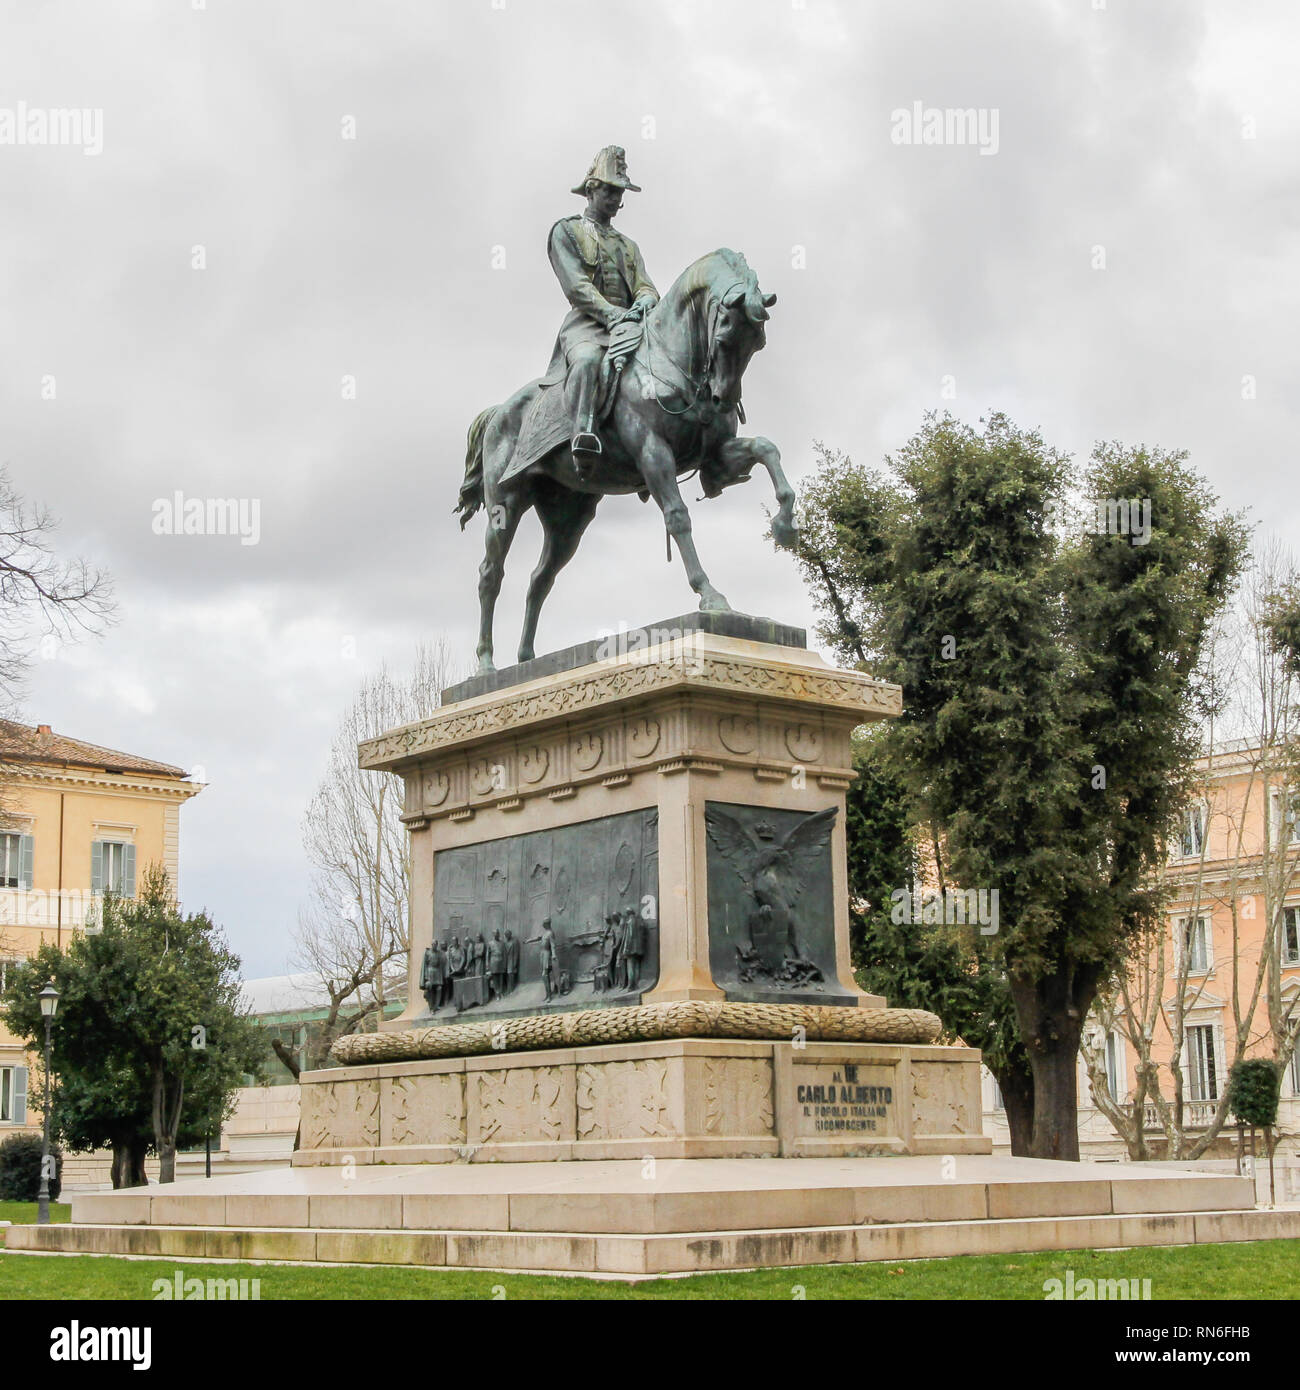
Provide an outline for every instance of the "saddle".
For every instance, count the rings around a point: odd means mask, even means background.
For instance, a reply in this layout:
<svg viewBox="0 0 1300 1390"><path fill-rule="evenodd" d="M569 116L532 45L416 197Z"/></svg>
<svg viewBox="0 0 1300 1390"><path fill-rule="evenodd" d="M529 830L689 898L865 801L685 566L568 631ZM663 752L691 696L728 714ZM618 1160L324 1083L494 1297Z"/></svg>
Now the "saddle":
<svg viewBox="0 0 1300 1390"><path fill-rule="evenodd" d="M572 425L565 403L563 382L542 386L524 418L513 454L499 481L503 484L521 475L570 438ZM645 326L641 320L624 320L612 329L601 368L595 411L595 422L598 426L608 418L615 400L623 369L642 341Z"/></svg>

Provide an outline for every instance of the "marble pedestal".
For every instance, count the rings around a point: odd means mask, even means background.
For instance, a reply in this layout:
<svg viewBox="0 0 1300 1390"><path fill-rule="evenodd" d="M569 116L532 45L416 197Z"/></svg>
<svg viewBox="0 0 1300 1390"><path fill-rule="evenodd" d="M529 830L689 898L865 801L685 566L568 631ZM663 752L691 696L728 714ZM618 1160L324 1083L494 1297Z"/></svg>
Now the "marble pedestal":
<svg viewBox="0 0 1300 1390"><path fill-rule="evenodd" d="M987 1154L992 1142L981 1135L979 1053L969 1048L694 1038L349 1067L306 1073L301 1077L302 1129L294 1166L383 1163L518 1162L644 1158L840 1157L879 1155Z"/></svg>
<svg viewBox="0 0 1300 1390"><path fill-rule="evenodd" d="M442 946L510 933L517 961L478 966L490 981L486 1006L457 1011L465 989L454 989L433 1012L415 987L406 1012L385 1028L623 1005L717 999L875 1007L885 1003L856 987L849 958L843 793L852 780L850 738L855 726L901 713L900 688L830 666L803 646L803 632L736 615L691 614L638 632L621 634L458 686L432 716L361 745L360 765L402 775L411 857L411 980L419 982L425 949L436 936ZM762 923L756 899L708 826L735 826L759 846L781 846L818 812L834 813L826 842L798 858L795 910L767 915L768 936L789 934L799 961L779 980L759 962L756 974L739 962ZM632 912L639 919L642 951L632 982L603 972L601 935L608 915ZM542 922L552 922L558 959L549 988L543 968Z"/></svg>
<svg viewBox="0 0 1300 1390"><path fill-rule="evenodd" d="M334 1054L345 1066L303 1075L303 1164L956 1154L988 1153L980 1124L977 1052L933 1045L941 1021L921 1011L891 1010L856 986L850 965L844 810L854 728L901 712L901 691L859 673L836 670L805 648L802 631L736 615L693 614L461 683L432 716L361 745L360 764L402 776L412 858L410 979L424 987L383 1033L340 1039Z"/></svg>

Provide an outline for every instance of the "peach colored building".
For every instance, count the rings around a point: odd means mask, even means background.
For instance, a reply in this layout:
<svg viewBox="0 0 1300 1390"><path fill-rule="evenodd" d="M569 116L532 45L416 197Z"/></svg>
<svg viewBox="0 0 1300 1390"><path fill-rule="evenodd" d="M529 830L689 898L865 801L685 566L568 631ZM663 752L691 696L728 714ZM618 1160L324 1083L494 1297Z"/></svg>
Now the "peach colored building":
<svg viewBox="0 0 1300 1390"><path fill-rule="evenodd" d="M1225 1089L1239 1034L1232 999L1242 1017L1246 1057L1279 1055L1269 1014L1298 1019L1300 1012L1300 794L1289 785L1279 759L1243 742L1199 760L1200 790L1171 848L1165 875L1170 894L1162 943L1130 972L1131 997L1154 1000L1151 1052L1166 1100L1174 1097L1169 1065L1176 1035L1181 1037L1185 1128L1192 1138L1204 1132ZM1138 1057L1122 1017L1108 1030L1095 1010L1090 1030L1112 1095L1124 1104L1133 1101ZM1083 1058L1079 1059L1080 1152L1098 1158L1124 1156L1125 1148L1097 1102ZM1300 1057L1293 1051L1282 1074L1279 1120L1280 1153L1293 1164L1300 1127ZM998 1144L1009 1140L994 1078L985 1074L986 1130ZM1163 1150L1163 1132L1154 1103L1145 1105L1144 1132L1158 1154ZM1223 1154L1236 1144L1236 1129L1230 1113L1217 1145L1206 1156Z"/></svg>
<svg viewBox="0 0 1300 1390"><path fill-rule="evenodd" d="M179 808L201 789L180 767L55 734L47 724L32 727L0 719L0 792L4 814L0 830L0 976L11 962L32 955L44 940L62 947L75 932L95 928L104 892L110 888L133 896L138 877L149 864L162 864L175 884L179 875ZM29 1092L30 1067L21 1043L0 1025L0 1137L16 1128L34 1128L40 1123L39 1096Z"/></svg>
<svg viewBox="0 0 1300 1390"><path fill-rule="evenodd" d="M1202 787L1171 850L1167 881L1172 892L1165 951L1163 1012L1167 1023L1154 1034L1153 1057L1164 1073L1174 1049L1170 1025L1181 1025L1183 1069L1191 1129L1204 1122L1223 1093L1237 1048L1240 1015L1243 1055L1272 1057L1286 1050L1270 1023L1300 1020L1300 793L1289 785L1284 769L1257 748L1240 744L1200 760ZM1294 1135L1300 1123L1300 1061L1293 1050L1282 1077L1280 1127ZM1136 1055L1127 1048L1119 1083L1131 1092ZM1177 1008L1179 989L1184 1002L1181 1017Z"/></svg>

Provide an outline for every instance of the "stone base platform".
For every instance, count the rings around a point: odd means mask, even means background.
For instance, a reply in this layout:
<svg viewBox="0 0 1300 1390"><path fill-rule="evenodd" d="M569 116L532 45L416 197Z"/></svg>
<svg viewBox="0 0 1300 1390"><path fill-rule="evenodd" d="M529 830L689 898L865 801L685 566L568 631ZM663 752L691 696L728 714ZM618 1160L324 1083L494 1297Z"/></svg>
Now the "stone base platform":
<svg viewBox="0 0 1300 1390"><path fill-rule="evenodd" d="M189 1258L375 1263L584 1274L613 1277L993 1253L1300 1238L1300 1210L1255 1211L1249 1179L1131 1165L1096 1165L976 1156L764 1159L316 1167L176 1183L164 1188L73 1196L71 1225L10 1227L7 1249Z"/></svg>
<svg viewBox="0 0 1300 1390"><path fill-rule="evenodd" d="M992 1141L981 1134L979 1052L965 1047L812 1041L711 1038L682 1038L350 1066L301 1075L301 1145L294 1166L633 1159L857 1156L879 1154L988 1154ZM823 1013L851 1020L874 1011L828 1008ZM877 1011L908 1021L909 1011ZM609 1010L604 1018L642 1012Z"/></svg>

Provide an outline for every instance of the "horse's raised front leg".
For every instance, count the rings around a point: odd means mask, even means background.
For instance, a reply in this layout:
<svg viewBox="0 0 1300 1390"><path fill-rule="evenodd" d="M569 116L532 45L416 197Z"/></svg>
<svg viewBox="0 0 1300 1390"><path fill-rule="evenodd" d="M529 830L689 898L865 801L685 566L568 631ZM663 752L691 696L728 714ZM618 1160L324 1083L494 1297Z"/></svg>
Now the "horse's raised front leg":
<svg viewBox="0 0 1300 1390"><path fill-rule="evenodd" d="M557 574L571 559L585 530L594 516L601 496L571 491L550 481L537 483L534 505L543 527L544 539L541 557L532 575L526 600L525 619L518 655L520 662L534 659L536 631L541 608L553 585Z"/></svg>
<svg viewBox="0 0 1300 1390"><path fill-rule="evenodd" d="M779 450L771 441L763 437L729 439L721 447L720 454L725 476L730 480L743 481L756 464L765 468L771 478L778 507L771 526L773 538L783 548L792 549L797 545L799 534L794 518L795 493L785 476L781 466Z"/></svg>
<svg viewBox="0 0 1300 1390"><path fill-rule="evenodd" d="M731 612L731 608L724 596L712 585L701 565L693 542L691 521L677 482L674 456L666 443L656 435L648 435L642 447L640 463L642 474L651 493L662 510L667 531L676 542L691 586L700 596L699 608L703 611Z"/></svg>
<svg viewBox="0 0 1300 1390"><path fill-rule="evenodd" d="M493 660L493 622L495 606L504 576L505 560L525 506L516 492L486 504L487 521L484 558L479 569L480 633L476 652L479 675L495 671Z"/></svg>

